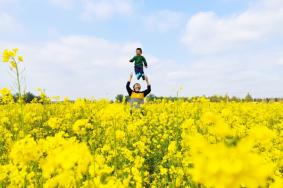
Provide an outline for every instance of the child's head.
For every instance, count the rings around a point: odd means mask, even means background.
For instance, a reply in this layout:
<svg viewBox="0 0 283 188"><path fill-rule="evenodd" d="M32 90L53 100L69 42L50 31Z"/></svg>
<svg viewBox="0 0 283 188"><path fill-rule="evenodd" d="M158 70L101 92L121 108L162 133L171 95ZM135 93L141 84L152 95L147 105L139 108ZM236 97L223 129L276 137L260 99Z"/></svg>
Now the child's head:
<svg viewBox="0 0 283 188"><path fill-rule="evenodd" d="M141 85L139 83L135 83L133 86L133 88L135 92L139 92L141 89Z"/></svg>
<svg viewBox="0 0 283 188"><path fill-rule="evenodd" d="M139 55L143 54L142 53L142 49L141 48L137 48L136 50L136 54Z"/></svg>

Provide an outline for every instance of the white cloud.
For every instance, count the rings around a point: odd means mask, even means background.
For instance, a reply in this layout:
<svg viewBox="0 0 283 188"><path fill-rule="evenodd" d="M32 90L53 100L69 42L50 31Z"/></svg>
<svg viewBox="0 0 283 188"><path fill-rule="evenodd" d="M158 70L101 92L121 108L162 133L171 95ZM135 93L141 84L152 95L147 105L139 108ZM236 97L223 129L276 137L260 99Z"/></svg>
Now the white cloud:
<svg viewBox="0 0 283 188"><path fill-rule="evenodd" d="M49 42L23 43L0 43L0 52L5 48L20 47L20 53L24 55L25 59L25 63L27 83L28 89L35 92L37 87L46 89L48 95L55 96L69 96L73 98L80 97L89 97L104 98L102 97L112 98L118 93L126 94L125 86L129 73L133 70L133 66L128 61L134 54L136 46L143 46L138 42L126 42L120 43L94 37L86 36L67 36ZM225 55L212 58L209 56L200 58L190 64L177 62L171 59L164 59L153 56L150 54L144 54L147 59L150 67L144 71L148 74L152 85L152 93L161 96L175 96L177 91L180 86L184 86L185 90L180 94L185 96L223 94L243 96L248 92L258 97L273 96L282 96L283 91L281 85L283 85L282 72L278 71L283 66L280 64L271 65L269 62L279 61L282 56L276 53L270 55L260 54L256 56L243 55L237 57ZM9 67L5 64L0 64L1 80L0 87L9 86L11 82L11 78L7 73ZM145 83L140 81L143 85L145 88Z"/></svg>
<svg viewBox="0 0 283 188"><path fill-rule="evenodd" d="M183 15L182 13L168 10L163 10L155 12L154 13L144 18L145 19L144 22L146 28L150 31L159 31L164 32L173 29L177 28L182 23Z"/></svg>
<svg viewBox="0 0 283 188"><path fill-rule="evenodd" d="M283 65L283 57L279 58L278 58L276 62L278 63L276 64Z"/></svg>
<svg viewBox="0 0 283 188"><path fill-rule="evenodd" d="M187 45L191 51L198 53L211 53L244 48L251 45L265 44L267 42L273 39L282 39L283 33L283 4L282 0L261 0L253 3L249 9L243 12L223 17L218 16L215 12L201 12L191 17L188 21L186 31L182 39L183 43Z"/></svg>
<svg viewBox="0 0 283 188"><path fill-rule="evenodd" d="M136 46L142 46L136 42L115 43L107 40L94 37L80 36L61 37L60 39L48 42L26 43L1 43L0 49L17 47L21 49L20 53L24 54L25 60L24 64L26 71L27 85L30 90L34 91L38 88L45 88L50 95L55 95L77 97L88 97L93 96L101 98L104 97L113 97L119 93L125 93L125 85L129 72L133 68L128 61L135 51ZM11 84L11 80L8 74L2 74L1 79L0 88ZM1 71L8 72L8 65L2 64Z"/></svg>
<svg viewBox="0 0 283 188"><path fill-rule="evenodd" d="M283 85L282 73L282 56L283 46L281 45L283 41L283 4L282 0L260 0L252 2L247 10L239 13L221 16L218 15L214 12L200 12L194 15L188 20L185 32L182 41L188 48L192 57L189 65L184 66L183 68L171 73L170 77L179 81L186 80L185 86L188 86L194 95L205 94L207 95L228 93L230 95L244 96L248 91L257 97L282 97L283 89L278 86Z"/></svg>
<svg viewBox="0 0 283 188"><path fill-rule="evenodd" d="M119 43L95 37L81 36L70 36L60 38L56 40L47 42L25 43L0 43L0 52L5 48L19 47L20 53L24 55L25 61L24 66L26 70L25 75L27 82L28 90L36 93L36 88L41 88L46 89L48 95L53 96L69 96L73 98L80 97L89 97L94 96L97 98L114 98L117 94L121 93L126 95L125 85L130 72L133 72L133 64L129 64L129 59L134 56L136 47L143 47L139 42L127 42ZM160 95L175 95L178 87L177 80L173 79L169 76L170 71L179 70L180 67L172 60L168 60L160 59L149 54L144 54L149 64L149 69L144 70L148 74L153 87L153 93ZM6 64L0 64L1 79L0 88L10 86L12 82L12 79L7 72L9 68ZM139 81L144 89L146 87L145 82ZM138 81L134 78L133 83Z"/></svg>
<svg viewBox="0 0 283 188"><path fill-rule="evenodd" d="M95 20L102 20L111 18L114 16L125 15L129 15L132 13L133 9L132 1L130 0L82 0L82 4L83 8L82 17L83 19L88 21Z"/></svg>
<svg viewBox="0 0 283 188"><path fill-rule="evenodd" d="M178 63L164 63L161 68L153 70L154 85L158 92L154 92L162 95L163 93L170 94L168 90L170 88L175 88L175 92L178 86L182 85L186 89L181 93L186 96L205 95L211 95L218 94L223 95L227 93L231 96L234 95L243 97L249 92L256 97L282 97L283 89L279 86L283 84L282 74L283 72L281 64L274 64L279 60L277 55L268 51L268 55L264 54L259 54L256 56L249 56L249 54L237 55L239 56L221 54L223 55L215 57L209 56L204 56L193 61L182 64ZM160 89L162 92L158 93Z"/></svg>
<svg viewBox="0 0 283 188"><path fill-rule="evenodd" d="M3 12L1 13L0 11L0 34L15 33L21 31L23 29L20 23L18 23L18 22L15 18L8 14Z"/></svg>
<svg viewBox="0 0 283 188"><path fill-rule="evenodd" d="M133 5L132 0L49 0L49 2L57 6L65 8L71 8L75 6L75 5L79 7L82 11L81 12L81 18L85 21L102 20L109 19L115 16L121 16L129 15L132 13L133 9Z"/></svg>

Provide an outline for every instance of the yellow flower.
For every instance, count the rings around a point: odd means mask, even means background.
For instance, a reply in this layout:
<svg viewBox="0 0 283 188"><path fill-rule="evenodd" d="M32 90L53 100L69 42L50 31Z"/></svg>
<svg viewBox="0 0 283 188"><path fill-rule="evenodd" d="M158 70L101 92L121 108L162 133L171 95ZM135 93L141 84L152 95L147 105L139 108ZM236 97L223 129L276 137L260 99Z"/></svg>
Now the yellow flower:
<svg viewBox="0 0 283 188"><path fill-rule="evenodd" d="M125 133L123 131L119 130L117 130L115 134L116 134L116 138L117 140L121 140L125 138Z"/></svg>
<svg viewBox="0 0 283 188"><path fill-rule="evenodd" d="M270 188L282 188L283 182L283 178L277 177L275 177L275 181L271 184Z"/></svg>
<svg viewBox="0 0 283 188"><path fill-rule="evenodd" d="M228 147L223 144L218 144L212 145L206 143L206 146L204 150L200 151L200 153L193 155L194 160L193 161L194 167L192 171L192 175L194 180L207 186L208 187L227 187L236 188L244 186L245 187L258 187L265 184L266 181L269 176L272 175L272 165L261 156L258 155L251 152L249 148L245 145L240 143L235 147ZM256 171L253 169L257 169Z"/></svg>
<svg viewBox="0 0 283 188"><path fill-rule="evenodd" d="M132 153L129 149L125 148L120 149L122 150L122 152L129 161L134 161L134 159L132 155Z"/></svg>
<svg viewBox="0 0 283 188"><path fill-rule="evenodd" d="M19 50L18 48L13 48L11 52L12 52L16 55Z"/></svg>
<svg viewBox="0 0 283 188"><path fill-rule="evenodd" d="M138 155L135 159L134 163L136 168L141 168L144 162L144 158L143 158L139 156Z"/></svg>
<svg viewBox="0 0 283 188"><path fill-rule="evenodd" d="M51 177L55 178L55 177L61 180L62 173L71 173L68 178L78 178L78 179L82 178L82 174L86 173L90 164L92 158L88 148L85 143L78 143L74 138L66 139L59 134L54 137L51 137L46 140L42 140L40 144L47 156L43 159L41 163L42 173L45 178L51 178ZM55 173L58 176L54 176ZM65 182L60 182L63 183Z"/></svg>
<svg viewBox="0 0 283 188"><path fill-rule="evenodd" d="M168 173L168 169L161 167L160 170L160 174L162 175L166 175Z"/></svg>
<svg viewBox="0 0 283 188"><path fill-rule="evenodd" d="M146 147L144 142L140 141L137 142L132 145L137 148L141 153L141 154L145 154L145 153L147 149L147 147Z"/></svg>
<svg viewBox="0 0 283 188"><path fill-rule="evenodd" d="M81 120L77 120L73 125L73 131L78 134L86 134L86 130L87 128L91 128L91 125L88 121L88 119L79 119Z"/></svg>
<svg viewBox="0 0 283 188"><path fill-rule="evenodd" d="M176 146L177 148L176 143L176 141L173 141L169 144L168 149L168 154L171 155L175 153L177 149Z"/></svg>
<svg viewBox="0 0 283 188"><path fill-rule="evenodd" d="M47 121L47 125L54 129L58 129L60 127L61 123L60 119L54 117L53 119L53 117L51 118Z"/></svg>
<svg viewBox="0 0 283 188"><path fill-rule="evenodd" d="M10 157L16 165L17 164L24 165L28 163L28 162L35 161L39 158L40 154L40 152L37 148L37 144L34 140L34 139L30 137L27 137L15 143L11 150Z"/></svg>
<svg viewBox="0 0 283 188"><path fill-rule="evenodd" d="M9 61L10 59L10 55L9 50L5 49L2 56L2 61L5 63Z"/></svg>
<svg viewBox="0 0 283 188"><path fill-rule="evenodd" d="M4 89L0 89L0 105L1 103L4 104L9 104L14 103L14 99L12 94L10 90L7 88L2 88Z"/></svg>
<svg viewBox="0 0 283 188"><path fill-rule="evenodd" d="M3 51L2 58L3 63L7 63L8 62L12 59L14 60L12 61L15 61L16 57L18 50L18 48L15 48L11 50L6 49ZM23 62L23 56L18 56L18 60L21 62ZM14 65L11 66L14 67ZM17 62L15 62L13 62L15 63Z"/></svg>
<svg viewBox="0 0 283 188"><path fill-rule="evenodd" d="M11 68L16 69L17 67L17 66L16 62L12 61L10 63Z"/></svg>
<svg viewBox="0 0 283 188"><path fill-rule="evenodd" d="M135 180L138 185L137 186L141 184L142 183L142 179L141 175L139 171L136 167L132 167L131 171L133 175L134 180Z"/></svg>
<svg viewBox="0 0 283 188"><path fill-rule="evenodd" d="M16 55L16 51L14 50L10 50L9 53L9 57L13 57L13 59Z"/></svg>
<svg viewBox="0 0 283 188"><path fill-rule="evenodd" d="M24 60L23 61L23 56L18 56L18 60L19 62L23 62Z"/></svg>
<svg viewBox="0 0 283 188"><path fill-rule="evenodd" d="M211 127L211 133L215 134L215 135L220 137L233 136L232 129L223 121L218 121L215 125Z"/></svg>

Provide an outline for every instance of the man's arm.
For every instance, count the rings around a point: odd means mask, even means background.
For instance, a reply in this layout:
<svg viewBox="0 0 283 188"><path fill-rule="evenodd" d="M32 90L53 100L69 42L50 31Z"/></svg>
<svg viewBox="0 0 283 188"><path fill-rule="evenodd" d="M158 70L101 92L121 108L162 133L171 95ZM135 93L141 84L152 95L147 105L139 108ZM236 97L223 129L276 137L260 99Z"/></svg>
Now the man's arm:
<svg viewBox="0 0 283 188"><path fill-rule="evenodd" d="M126 88L129 95L130 96L132 92L132 88L131 90L130 85L133 75L132 73L131 73L128 81L126 85Z"/></svg>
<svg viewBox="0 0 283 188"><path fill-rule="evenodd" d="M148 64L147 66L147 62L145 58L143 56L143 62L145 67L147 68Z"/></svg>
<svg viewBox="0 0 283 188"><path fill-rule="evenodd" d="M151 92L151 86L149 82L147 75L145 79L147 84L147 89L143 92L145 97Z"/></svg>

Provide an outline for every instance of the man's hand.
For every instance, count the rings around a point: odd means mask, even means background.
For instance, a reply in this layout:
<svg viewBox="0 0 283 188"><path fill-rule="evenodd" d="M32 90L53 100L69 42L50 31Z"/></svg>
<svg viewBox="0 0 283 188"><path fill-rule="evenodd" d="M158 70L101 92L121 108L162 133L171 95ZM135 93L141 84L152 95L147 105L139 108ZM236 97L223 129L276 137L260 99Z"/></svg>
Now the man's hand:
<svg viewBox="0 0 283 188"><path fill-rule="evenodd" d="M133 73L130 73L129 82L131 82L133 75Z"/></svg>
<svg viewBox="0 0 283 188"><path fill-rule="evenodd" d="M151 85L149 83L148 76L145 76L145 80L147 84L147 85Z"/></svg>

